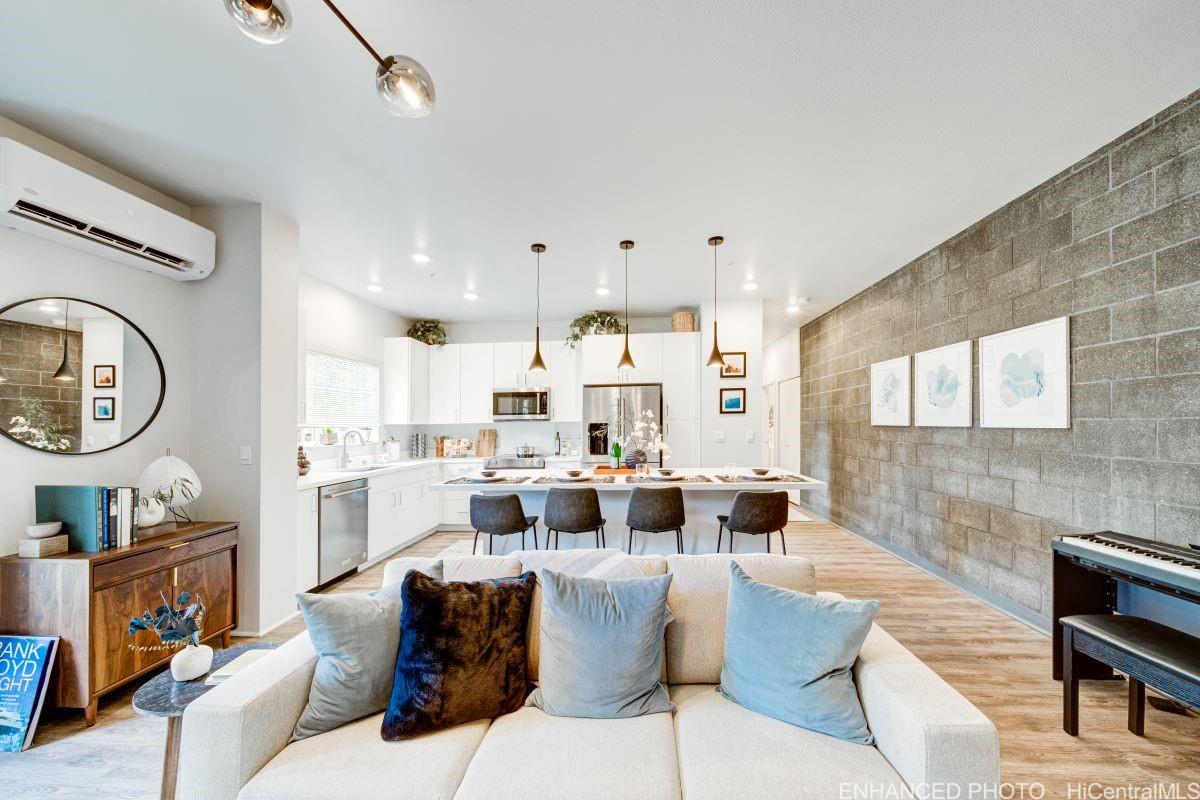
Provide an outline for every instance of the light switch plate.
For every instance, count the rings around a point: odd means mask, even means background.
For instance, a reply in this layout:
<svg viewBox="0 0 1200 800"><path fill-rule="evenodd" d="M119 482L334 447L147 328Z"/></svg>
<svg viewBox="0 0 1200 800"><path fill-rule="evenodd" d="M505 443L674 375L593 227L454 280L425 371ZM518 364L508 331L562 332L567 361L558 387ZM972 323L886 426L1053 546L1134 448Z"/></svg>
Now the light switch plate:
<svg viewBox="0 0 1200 800"><path fill-rule="evenodd" d="M746 443L753 443L755 440L755 434L753 430L747 430L745 438Z"/></svg>
<svg viewBox="0 0 1200 800"><path fill-rule="evenodd" d="M253 465L253 453L251 445L241 445L239 455L241 465Z"/></svg>
<svg viewBox="0 0 1200 800"><path fill-rule="evenodd" d="M724 430L713 430L713 439L714 443L724 443L726 440L726 434Z"/></svg>

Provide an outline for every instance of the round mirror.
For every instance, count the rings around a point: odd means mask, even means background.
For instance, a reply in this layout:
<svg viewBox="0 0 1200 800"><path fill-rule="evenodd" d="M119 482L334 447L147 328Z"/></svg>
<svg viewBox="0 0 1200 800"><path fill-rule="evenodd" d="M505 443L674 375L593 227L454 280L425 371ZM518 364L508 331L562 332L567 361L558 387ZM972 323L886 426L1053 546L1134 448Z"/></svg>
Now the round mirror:
<svg viewBox="0 0 1200 800"><path fill-rule="evenodd" d="M47 297L18 302L0 309L0 433L12 441L37 450L66 454L86 454L112 449L136 437L151 423L161 407L165 391L165 375L159 354L144 333L125 317L103 306L73 298Z"/></svg>

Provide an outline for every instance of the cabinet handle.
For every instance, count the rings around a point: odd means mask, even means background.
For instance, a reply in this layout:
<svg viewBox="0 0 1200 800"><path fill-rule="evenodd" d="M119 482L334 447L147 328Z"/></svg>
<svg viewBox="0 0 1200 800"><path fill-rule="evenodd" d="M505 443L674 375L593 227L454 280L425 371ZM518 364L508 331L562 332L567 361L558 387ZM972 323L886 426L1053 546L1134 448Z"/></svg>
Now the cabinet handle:
<svg viewBox="0 0 1200 800"><path fill-rule="evenodd" d="M346 495L364 492L367 492L369 487L362 487L354 489L341 491L325 495L325 499L329 500Z"/></svg>
<svg viewBox="0 0 1200 800"><path fill-rule="evenodd" d="M172 544L165 549L169 550L173 550L184 546L188 544L188 542L182 542L174 544Z"/></svg>

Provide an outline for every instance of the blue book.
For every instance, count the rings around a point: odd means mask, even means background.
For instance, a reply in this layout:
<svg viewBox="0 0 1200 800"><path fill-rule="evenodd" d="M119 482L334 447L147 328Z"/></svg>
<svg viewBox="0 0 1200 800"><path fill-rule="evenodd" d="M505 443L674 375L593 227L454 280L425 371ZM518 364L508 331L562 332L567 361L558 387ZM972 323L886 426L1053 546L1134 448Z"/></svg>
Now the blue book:
<svg viewBox="0 0 1200 800"><path fill-rule="evenodd" d="M38 485L35 489L35 513L37 522L62 521L63 531L69 538L69 550L79 552L97 552L101 550L104 519L108 516L100 487L90 486L60 486Z"/></svg>
<svg viewBox="0 0 1200 800"><path fill-rule="evenodd" d="M43 705L60 637L16 636L0 636L0 752L20 752L31 745Z"/></svg>

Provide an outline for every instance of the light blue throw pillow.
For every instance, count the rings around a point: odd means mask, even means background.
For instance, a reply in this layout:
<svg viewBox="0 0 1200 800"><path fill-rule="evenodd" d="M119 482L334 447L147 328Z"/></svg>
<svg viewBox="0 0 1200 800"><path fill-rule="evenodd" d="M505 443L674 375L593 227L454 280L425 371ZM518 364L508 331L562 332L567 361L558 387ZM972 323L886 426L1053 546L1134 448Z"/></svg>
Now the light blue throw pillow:
<svg viewBox="0 0 1200 800"><path fill-rule="evenodd" d="M292 742L334 729L346 723L383 710L388 706L400 637L402 580L370 593L298 594L296 598L318 657L307 704L294 728ZM440 560L419 571L437 580L443 579L442 564Z"/></svg>
<svg viewBox="0 0 1200 800"><path fill-rule="evenodd" d="M624 718L674 710L665 686L660 682L665 626L671 618L666 602L672 575L610 580L563 575L547 569L539 573L542 589L540 635L539 684L526 703L555 716L595 718Z"/></svg>
<svg viewBox="0 0 1200 800"><path fill-rule="evenodd" d="M878 609L878 601L833 600L756 582L731 560L724 657L719 690L727 698L748 709L794 725L863 745L875 744L853 682L852 669Z"/></svg>

